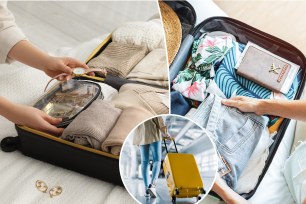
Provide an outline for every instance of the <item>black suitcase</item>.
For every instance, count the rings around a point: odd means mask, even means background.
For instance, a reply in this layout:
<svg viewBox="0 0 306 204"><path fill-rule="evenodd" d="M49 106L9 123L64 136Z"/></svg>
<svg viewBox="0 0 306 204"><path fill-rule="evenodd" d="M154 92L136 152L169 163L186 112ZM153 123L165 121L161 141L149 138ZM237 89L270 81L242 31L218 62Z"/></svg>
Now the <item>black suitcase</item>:
<svg viewBox="0 0 306 204"><path fill-rule="evenodd" d="M1 142L1 149L6 152L11 152L17 150L21 151L24 155L56 165L68 169L112 183L123 186L119 171L119 156L70 142L49 134L24 126L15 125L18 135L15 137L6 137ZM122 85L129 83L145 84L110 75L107 75L106 78L102 78L93 76L83 76L74 78L74 80L89 80L93 82L103 82L118 90L119 90ZM111 35L109 35L91 54L86 61L87 64L92 59L100 54L109 44L112 40Z"/></svg>
<svg viewBox="0 0 306 204"><path fill-rule="evenodd" d="M295 94L295 99L300 99L305 84L306 70L306 59L302 52L292 45L278 38L257 29L237 20L226 17L212 17L205 20L199 24L187 35L182 43L178 53L177 53L176 57L170 67L170 76L169 80L172 82L179 72L183 69L187 62L188 58L191 54L191 49L193 41L201 36L203 32L222 31L229 33L235 36L237 41L245 44L250 41L268 50L273 53L286 59L300 66L302 73L301 82L296 95ZM270 148L270 153L266 161L265 166L256 186L252 191L246 194L241 194L244 198L248 199L252 197L256 191L267 171L280 144L291 119L284 119L281 124L276 135L274 137L274 142ZM170 3L165 1L168 5L173 7L175 12L175 0ZM218 197L217 195L212 192L210 193ZM177 15L182 15L181 13L177 13ZM181 2L177 2L177 4L181 4Z"/></svg>

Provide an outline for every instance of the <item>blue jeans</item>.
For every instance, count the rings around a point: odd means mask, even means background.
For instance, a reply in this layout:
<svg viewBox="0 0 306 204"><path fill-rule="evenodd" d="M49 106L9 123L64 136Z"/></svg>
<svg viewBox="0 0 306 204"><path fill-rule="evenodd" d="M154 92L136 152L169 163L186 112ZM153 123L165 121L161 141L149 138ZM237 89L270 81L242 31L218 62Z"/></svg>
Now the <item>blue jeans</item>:
<svg viewBox="0 0 306 204"><path fill-rule="evenodd" d="M242 113L235 108L228 107L221 104L221 97L212 93L212 91L208 97L203 102L191 118L200 125L208 130L211 134L211 136L215 143L219 157L218 170L222 177L234 191L236 188L238 179L242 172L245 168L261 136L264 132L268 121L268 118L251 113Z"/></svg>
<svg viewBox="0 0 306 204"><path fill-rule="evenodd" d="M160 171L161 165L161 151L162 153L161 146L161 141L158 141L153 143L144 145L140 145L141 165L141 170L144 182L145 188L146 189L148 188L149 184L154 184L155 184L155 182L158 177ZM150 180L149 176L150 164L149 165L150 159L150 151L151 151L153 162L152 176L151 180ZM150 181L150 183L149 183L149 179Z"/></svg>

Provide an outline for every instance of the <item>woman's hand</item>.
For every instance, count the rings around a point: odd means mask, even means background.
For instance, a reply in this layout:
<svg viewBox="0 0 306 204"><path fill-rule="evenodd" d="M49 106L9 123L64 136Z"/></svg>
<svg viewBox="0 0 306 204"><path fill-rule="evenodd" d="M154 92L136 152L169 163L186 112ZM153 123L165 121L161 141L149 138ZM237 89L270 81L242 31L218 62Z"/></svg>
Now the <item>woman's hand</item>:
<svg viewBox="0 0 306 204"><path fill-rule="evenodd" d="M53 77L54 77L60 74L65 73L70 75L71 73L72 75L72 68L82 67L83 68L87 69L88 67L86 64L76 59L68 57L55 57L51 56L47 58L46 66L42 69L48 76ZM61 80L68 80L69 78L70 77L66 78L62 77L58 79ZM88 74L91 75L95 75L92 73Z"/></svg>
<svg viewBox="0 0 306 204"><path fill-rule="evenodd" d="M234 107L238 109L243 112L252 112L257 114L258 115L262 115L264 114L261 107L263 106L264 100L252 98L242 96L238 96L228 99L223 99L221 103L227 106Z"/></svg>
<svg viewBox="0 0 306 204"><path fill-rule="evenodd" d="M54 57L49 55L33 45L29 41L23 40L20 41L9 51L8 56L12 59L19 61L30 66L41 70L45 72L49 77L54 77L60 74L65 73L69 75L72 73L72 68L81 67L85 69L89 67L84 63L76 59L69 57ZM60 80L66 79L66 77L61 77ZM89 75L94 75L94 73L90 73Z"/></svg>
<svg viewBox="0 0 306 204"><path fill-rule="evenodd" d="M249 204L249 202L242 197L231 189L220 176L219 173L217 173L214 184L211 190L218 194L227 204Z"/></svg>
<svg viewBox="0 0 306 204"><path fill-rule="evenodd" d="M54 118L48 115L42 111L33 107L32 107L21 105L12 104L11 110L7 110L7 114L5 116L6 118L16 124L20 125L24 125L32 128L38 130L47 132L58 136L61 135L64 129L62 128L58 128L54 125L58 125L62 120L59 118Z"/></svg>

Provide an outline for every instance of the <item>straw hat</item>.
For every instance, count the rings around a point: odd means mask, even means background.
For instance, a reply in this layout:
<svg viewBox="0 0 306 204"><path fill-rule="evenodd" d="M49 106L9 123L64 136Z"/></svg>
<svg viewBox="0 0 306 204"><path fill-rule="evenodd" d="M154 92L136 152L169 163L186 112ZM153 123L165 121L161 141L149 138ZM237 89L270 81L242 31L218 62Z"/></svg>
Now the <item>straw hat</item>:
<svg viewBox="0 0 306 204"><path fill-rule="evenodd" d="M168 56L168 60L169 64L171 64L175 57L179 49L181 43L182 37L182 33L181 24L179 18L170 6L169 6L165 3L161 1L159 1L159 5L163 22L164 29L165 33L167 50Z"/></svg>

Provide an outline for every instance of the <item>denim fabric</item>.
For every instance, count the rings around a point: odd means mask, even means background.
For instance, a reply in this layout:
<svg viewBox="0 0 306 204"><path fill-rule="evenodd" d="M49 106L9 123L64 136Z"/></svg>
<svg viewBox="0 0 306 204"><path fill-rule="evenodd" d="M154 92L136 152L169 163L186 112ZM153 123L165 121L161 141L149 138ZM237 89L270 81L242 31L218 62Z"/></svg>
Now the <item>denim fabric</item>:
<svg viewBox="0 0 306 204"><path fill-rule="evenodd" d="M141 170L144 182L145 187L145 191L148 188L149 184L156 184L155 183L155 182L158 177L160 171L161 161L161 151L162 153L161 145L161 141L158 141L153 143L144 145L140 145L141 165ZM151 181L149 177L150 157L150 150L152 155L153 161L153 165L152 174Z"/></svg>
<svg viewBox="0 0 306 204"><path fill-rule="evenodd" d="M191 118L196 122L211 132L216 145L219 156L219 173L223 175L223 179L227 182L228 186L235 190L237 186L237 181L247 164L261 136L264 132L268 121L268 118L251 113L242 113L236 109L225 106L221 104L221 97L217 95L221 92L216 85L209 90L210 94L197 110ZM227 163L230 168L227 168L226 163Z"/></svg>
<svg viewBox="0 0 306 204"><path fill-rule="evenodd" d="M188 102L183 96L182 94L177 91L172 91L171 94L171 114L184 115L190 110L191 106Z"/></svg>

